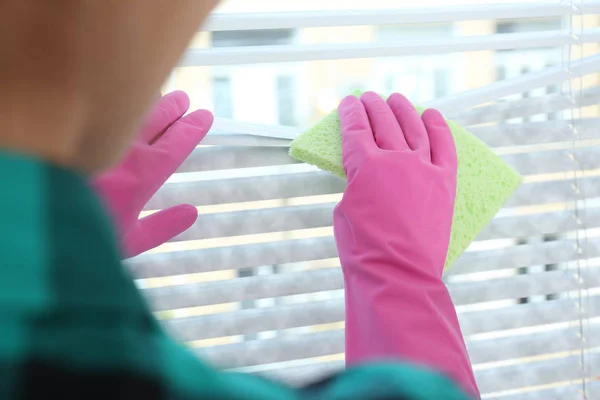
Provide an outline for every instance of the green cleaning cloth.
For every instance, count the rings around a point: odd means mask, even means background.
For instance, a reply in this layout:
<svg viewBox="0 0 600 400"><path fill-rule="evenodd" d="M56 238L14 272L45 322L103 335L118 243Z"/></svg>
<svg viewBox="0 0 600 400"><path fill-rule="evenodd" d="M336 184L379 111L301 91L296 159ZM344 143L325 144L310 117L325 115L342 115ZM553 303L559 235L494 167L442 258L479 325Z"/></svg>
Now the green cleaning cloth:
<svg viewBox="0 0 600 400"><path fill-rule="evenodd" d="M457 190L451 236L445 266L447 267L454 263L467 248L477 235L491 220L522 182L522 177L480 140L452 121L447 121L454 137L458 159ZM337 110L325 117L309 130L300 134L291 144L290 155L297 160L307 163L346 179L342 161L341 128ZM353 95L360 97L361 91L354 91ZM421 114L426 109L416 106Z"/></svg>

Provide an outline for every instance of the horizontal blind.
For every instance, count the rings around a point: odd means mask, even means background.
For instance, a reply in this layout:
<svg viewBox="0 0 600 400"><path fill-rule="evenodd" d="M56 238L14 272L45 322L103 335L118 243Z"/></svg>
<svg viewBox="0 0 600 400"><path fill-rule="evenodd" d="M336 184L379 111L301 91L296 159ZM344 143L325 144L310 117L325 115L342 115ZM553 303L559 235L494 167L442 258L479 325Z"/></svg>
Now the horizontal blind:
<svg viewBox="0 0 600 400"><path fill-rule="evenodd" d="M553 48L561 54L555 61L531 71L512 71L510 62L500 80L467 90L460 90L427 99L425 105L435 107L479 137L525 177L524 183L444 278L455 302L481 391L488 399L571 399L598 396L598 383L591 378L600 374L600 188L599 136L600 58L593 49L600 36L597 23L577 25L577 21L600 14L600 1L544 2L458 5L420 9L410 8L214 14L198 36L240 31L331 29L339 27L457 23L481 20L514 21L559 18L560 27L550 30L480 34L459 37L417 38L389 42L259 44L239 46L193 46L182 60L181 70L210 67L214 78L237 64L242 72L253 71L252 63L277 73L292 65L305 66L320 60L381 58L473 52L520 58L524 51ZM209 136L146 206L147 213L184 202L198 206L201 214L196 224L169 244L127 262L141 289L169 331L218 367L246 371L301 385L343 368L344 336L343 280L332 233L332 211L345 187L344 181L288 157L289 143L307 124L283 126L266 121L237 121L234 114L217 119ZM181 88L192 94L204 89L187 82Z"/></svg>

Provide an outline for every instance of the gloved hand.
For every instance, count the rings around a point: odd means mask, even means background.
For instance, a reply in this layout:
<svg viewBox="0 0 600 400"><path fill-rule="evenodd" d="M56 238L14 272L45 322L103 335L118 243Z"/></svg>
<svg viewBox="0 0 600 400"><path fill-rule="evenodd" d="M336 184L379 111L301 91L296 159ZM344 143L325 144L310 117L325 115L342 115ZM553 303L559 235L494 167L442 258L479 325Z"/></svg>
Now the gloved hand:
<svg viewBox="0 0 600 400"><path fill-rule="evenodd" d="M442 278L443 269L450 237L456 188L457 157L451 132L441 114L434 110L427 110L421 117L408 100L398 93L390 96L387 102L375 93L369 92L358 98L351 96L344 99L339 108L342 131L343 164L348 178L348 187L334 213L334 231L346 285L346 360L348 364L385 359L398 359L429 366L454 379L470 394L480 398L454 306Z"/></svg>
<svg viewBox="0 0 600 400"><path fill-rule="evenodd" d="M189 99L184 92L178 91L164 96L152 113L130 148L124 160L113 169L99 176L91 184L104 202L117 228L124 257L129 258L158 246L188 229L197 219L197 209L191 205L178 205L137 220L144 206L156 192L176 170L205 136L212 125L213 117L209 111L199 110L184 116L189 107Z"/></svg>

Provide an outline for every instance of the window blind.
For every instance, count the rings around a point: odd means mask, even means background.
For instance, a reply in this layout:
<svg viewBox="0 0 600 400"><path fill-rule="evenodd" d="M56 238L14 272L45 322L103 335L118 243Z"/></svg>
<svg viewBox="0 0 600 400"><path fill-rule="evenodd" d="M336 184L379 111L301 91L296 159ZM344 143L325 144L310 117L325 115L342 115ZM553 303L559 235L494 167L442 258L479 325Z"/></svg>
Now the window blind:
<svg viewBox="0 0 600 400"><path fill-rule="evenodd" d="M309 2L298 2L298 10L246 12L239 2L230 1L205 24L166 87L187 90L194 105L214 109L218 118L208 137L146 206L148 213L182 202L196 205L202 213L194 226L168 244L126 262L144 294L168 330L218 367L261 374L299 386L344 367L343 281L332 233L332 211L345 187L344 181L291 159L287 153L292 138L320 117L358 82L373 90L395 89L424 105L437 108L485 142L526 178L523 185L444 277L457 308L481 392L486 399L579 399L599 397L600 355L600 91L600 1L547 1L462 4L443 0L430 7L410 8L399 2L374 1L361 9L323 0L324 10ZM254 0L257 7L275 10L279 3Z"/></svg>

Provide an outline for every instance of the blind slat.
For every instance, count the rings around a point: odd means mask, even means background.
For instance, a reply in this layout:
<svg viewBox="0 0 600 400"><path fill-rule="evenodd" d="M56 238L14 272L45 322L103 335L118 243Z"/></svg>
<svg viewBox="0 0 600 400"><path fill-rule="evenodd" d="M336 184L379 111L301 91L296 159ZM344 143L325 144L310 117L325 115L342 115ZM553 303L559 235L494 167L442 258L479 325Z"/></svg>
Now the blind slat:
<svg viewBox="0 0 600 400"><path fill-rule="evenodd" d="M543 143L562 142L570 138L575 139L573 132L574 127L577 131L577 140L592 139L596 137L598 128L600 125L600 118L577 119L572 122L568 121L549 121L525 123L503 124L494 126L478 127L471 127L469 131L491 147L497 147L521 145L527 145Z"/></svg>
<svg viewBox="0 0 600 400"><path fill-rule="evenodd" d="M600 168L600 161L597 156L600 152L600 146L591 146L589 147L540 151L533 151L525 153L509 154L501 156L504 160L522 175L527 175L546 174L560 172L571 172L575 170L584 170Z"/></svg>
<svg viewBox="0 0 600 400"><path fill-rule="evenodd" d="M504 278L500 278L464 283L450 283L448 287L456 306L476 304L480 303L518 298L526 298L534 296L557 294L600 286L600 269L583 270L579 277L574 271L562 270L548 272L523 274Z"/></svg>
<svg viewBox="0 0 600 400"><path fill-rule="evenodd" d="M565 94L551 94L537 97L506 101L497 101L492 104L456 111L447 115L448 118L466 127L485 123L502 122L514 118L522 118L542 114L547 114L569 109L574 108L591 106L600 103L600 87L596 86L569 95Z"/></svg>
<svg viewBox="0 0 600 400"><path fill-rule="evenodd" d="M586 376L595 375L600 372L600 354L596 353L592 353L586 358L590 368L584 372L581 362L581 356L576 355L569 357L559 358L522 364L497 367L480 371L475 371L475 375L480 389L483 393L490 392L495 392L530 387L538 385L545 385L557 382L563 382L571 380L580 379Z"/></svg>
<svg viewBox="0 0 600 400"><path fill-rule="evenodd" d="M507 217L495 218L477 237L478 240L487 240L509 238L516 238L549 234L562 233L578 229L588 229L595 228L600 226L600 209L596 208L590 208L580 212L579 219L577 219L573 211L569 211L550 213L543 213L513 217Z"/></svg>
<svg viewBox="0 0 600 400"><path fill-rule="evenodd" d="M503 395L486 397L486 400L569 400L579 399L585 400L584 395L595 394L600 390L600 382L588 380L585 385L587 392L586 394L583 393L582 384L568 384L564 386L556 387L548 389L535 390L523 393L523 392L516 394L505 396ZM589 397L589 399L593 399L593 397Z"/></svg>
<svg viewBox="0 0 600 400"><path fill-rule="evenodd" d="M221 146L217 147L209 147L197 148L181 166L177 172L194 172L246 168L299 164L297 160L289 156L287 148L279 147L252 147L236 146L232 147ZM600 162L597 157L600 147L595 145L590 147L553 150L533 151L524 153L506 154L501 156L505 161L523 175L528 175L572 171L575 167L574 159L577 160L578 169L591 169L600 167Z"/></svg>
<svg viewBox="0 0 600 400"><path fill-rule="evenodd" d="M243 122L225 118L215 118L212 126L211 127L211 131L222 132L220 133L233 132L251 134L278 139L294 139L298 133L298 129L294 127L277 125Z"/></svg>
<svg viewBox="0 0 600 400"><path fill-rule="evenodd" d="M591 199L600 196L600 178L589 177L579 179L576 183L571 179L567 179L559 181L555 181L528 183L522 185L506 203L507 207L529 206L572 201L576 198L582 198Z"/></svg>
<svg viewBox="0 0 600 400"><path fill-rule="evenodd" d="M221 368L228 369L239 368L341 354L345 352L345 330L332 330L330 331L304 334L294 338L284 337L244 342L197 349L197 353ZM577 326L564 328L554 329L544 332L539 332L534 335L522 334L507 337L466 341L472 364L477 364L497 362L552 354L557 353L575 351L581 348L583 343ZM587 346L591 348L600 345L600 325L594 323L589 330Z"/></svg>
<svg viewBox="0 0 600 400"><path fill-rule="evenodd" d="M516 268L537 265L549 265L574 261L584 256L591 258L600 256L600 242L594 239L584 243L578 244L576 240L569 240L551 241L535 244L528 244L490 250L466 252L452 267L450 271L452 275L487 272L502 269Z"/></svg>
<svg viewBox="0 0 600 400"><path fill-rule="evenodd" d="M389 57L411 55L439 54L491 50L521 49L570 45L577 45L582 41L586 43L595 43L600 37L600 28L589 28L582 32L581 39L566 31L554 31L519 33L489 35L446 38L423 41L406 41L393 44L381 43L352 43L320 44L277 46L256 46L221 48L214 48L210 50L189 50L184 56L180 63L179 67L240 65L344 59Z"/></svg>
<svg viewBox="0 0 600 400"><path fill-rule="evenodd" d="M600 324L592 324L586 335L586 343L582 339L579 326L573 323L573 326L528 334L527 333L498 338L467 341L467 346L472 363L477 364L488 363L560 353L580 350L584 347L591 348L600 346Z"/></svg>
<svg viewBox="0 0 600 400"><path fill-rule="evenodd" d="M161 188L145 207L146 210L162 209L183 202L198 206L280 199L342 193L345 187L345 181L329 173L320 171L289 173L260 176L253 176L246 178L214 179L186 182L168 183ZM521 206L570 201L574 199L573 183L568 179L542 182L524 183L508 201L507 206ZM579 189L587 199L600 196L600 178L588 177L579 180Z"/></svg>
<svg viewBox="0 0 600 400"><path fill-rule="evenodd" d="M277 207L265 209L237 211L224 213L203 214L189 230L175 238L174 241L218 238L274 232L319 228L332 226L335 203L321 203L312 205ZM562 212L525 215L514 217L496 217L478 236L478 240L485 240L516 237L524 237L539 234L548 234L572 230L577 228L574 212ZM600 226L600 218L599 209L591 208L580 217L584 226L590 228Z"/></svg>
<svg viewBox="0 0 600 400"><path fill-rule="evenodd" d="M285 240L276 242L252 244L155 254L144 254L125 262L137 278L148 278L244 268L264 265L283 264L333 258L338 257L333 236L304 239ZM580 215L581 221L577 221L573 212L547 213L524 216L495 218L477 238L481 240L522 237L558 233L576 229L590 229L600 226L600 209L590 209ZM487 264L482 262L486 257L479 258L476 254L487 254L476 252L466 252L453 267L454 273L469 273L475 271L487 271L488 266L504 265L508 268L516 263L529 263L534 256L541 263L553 261L568 260L574 247L568 241L545 242L541 255L527 255L527 247L514 248L508 254L514 257L514 262L499 254L497 264ZM583 247L591 255L595 254L595 241L591 242ZM500 253L504 250L487 250L489 256L495 251Z"/></svg>
<svg viewBox="0 0 600 400"><path fill-rule="evenodd" d="M221 281L210 283L190 284L144 290L145 294L149 299L153 310L157 311L181 308L233 302L240 302L258 299L284 296L330 290L338 290L343 288L343 281L341 269L337 267L318 270L311 270L295 273L276 274L265 276L258 276Z"/></svg>
<svg viewBox="0 0 600 400"><path fill-rule="evenodd" d="M475 371L478 386L482 393L497 392L553 383L578 379L584 376L580 363L580 357L575 356L533 362L515 366L504 366L482 371ZM294 386L300 386L309 384L344 369L344 361L333 361L335 362L322 363L311 366L281 368L261 373L265 377L282 381ZM594 353L588 357L589 367L588 374L597 374L600 370L600 354Z"/></svg>
<svg viewBox="0 0 600 400"><path fill-rule="evenodd" d="M126 263L136 277L140 279L147 278L235 269L265 265L284 264L338 257L333 236L307 239L287 240L283 241L196 250L183 251L164 254L145 254L128 261ZM310 248L310 252L305 251Z"/></svg>
<svg viewBox="0 0 600 400"><path fill-rule="evenodd" d="M160 209L183 202L195 205L212 205L241 202L255 201L340 193L344 190L345 182L341 179L331 174L320 171L291 174L278 174L245 178L219 179L181 183L168 183L162 187L146 206L146 210Z"/></svg>
<svg viewBox="0 0 600 400"><path fill-rule="evenodd" d="M240 311L194 317L172 319L163 321L172 333L181 340L190 341L254 333L338 322L342 321L344 317L344 306L342 298L333 300L322 301L285 306L278 306L261 309L256 308L240 310Z"/></svg>
<svg viewBox="0 0 600 400"><path fill-rule="evenodd" d="M499 331L533 327L573 321L581 316L592 318L600 316L600 305L594 296L584 316L577 300L571 298L534 303L524 304L496 309L459 313L460 324L464 335L467 336Z"/></svg>
<svg viewBox="0 0 600 400"><path fill-rule="evenodd" d="M289 148L283 147L257 147L235 146L220 146L216 147L204 147L196 148L192 153L180 167L177 172L188 172L207 171L227 169L245 168L286 165L300 163L296 160L288 155Z"/></svg>
<svg viewBox="0 0 600 400"><path fill-rule="evenodd" d="M155 311L228 303L343 289L343 280L341 268L331 268L242 278L206 283L178 285L144 290ZM460 305L565 292L579 288L578 278L571 272L560 270L536 274L529 274L465 283L450 283L449 288L456 305ZM575 247L576 241L559 241L517 246L497 250L466 253L457 263L460 272L480 272L500 269L519 268L534 265L556 264L576 260L582 256ZM583 245L587 257L600 256L600 239L589 242ZM600 270L594 269L585 272L586 286L599 286Z"/></svg>
<svg viewBox="0 0 600 400"><path fill-rule="evenodd" d="M321 203L311 205L279 207L264 209L239 211L224 213L205 214L200 216L198 220L189 230L178 236L174 240L185 240L204 239L264 233L317 228L332 226L335 203Z"/></svg>
<svg viewBox="0 0 600 400"><path fill-rule="evenodd" d="M202 145L219 146L229 146L266 147L264 146L273 147L280 147L289 148L291 140L289 139L248 134L236 132L211 132L202 141Z"/></svg>
<svg viewBox="0 0 600 400"><path fill-rule="evenodd" d="M237 14L229 13L221 13L213 14L201 29L205 31L256 30L273 29L292 29L318 27L338 27L342 26L420 24L498 19L547 18L564 16L570 14L572 10L567 4L558 4L554 2L534 3L464 5L460 7L430 7L425 11L413 8L399 9L355 10L278 12ZM590 5L583 9L584 14L594 12L593 5L598 2L592 1Z"/></svg>
<svg viewBox="0 0 600 400"><path fill-rule="evenodd" d="M282 362L315 357L339 354L345 352L345 330L332 330L323 332L305 334L292 337L280 337L272 339L255 340L231 344L203 348L196 350L200 357L207 359L219 368L228 369L239 368L257 365Z"/></svg>
<svg viewBox="0 0 600 400"><path fill-rule="evenodd" d="M333 299L283 306L277 306L261 309L247 309L226 313L164 320L165 324L182 340L190 341L294 328L344 321L344 299ZM465 336L503 330L529 327L570 321L580 314L577 302L571 299L564 299L524 305L520 305L489 310L458 313L463 332ZM600 305L591 301L587 313L588 318L598 316Z"/></svg>

